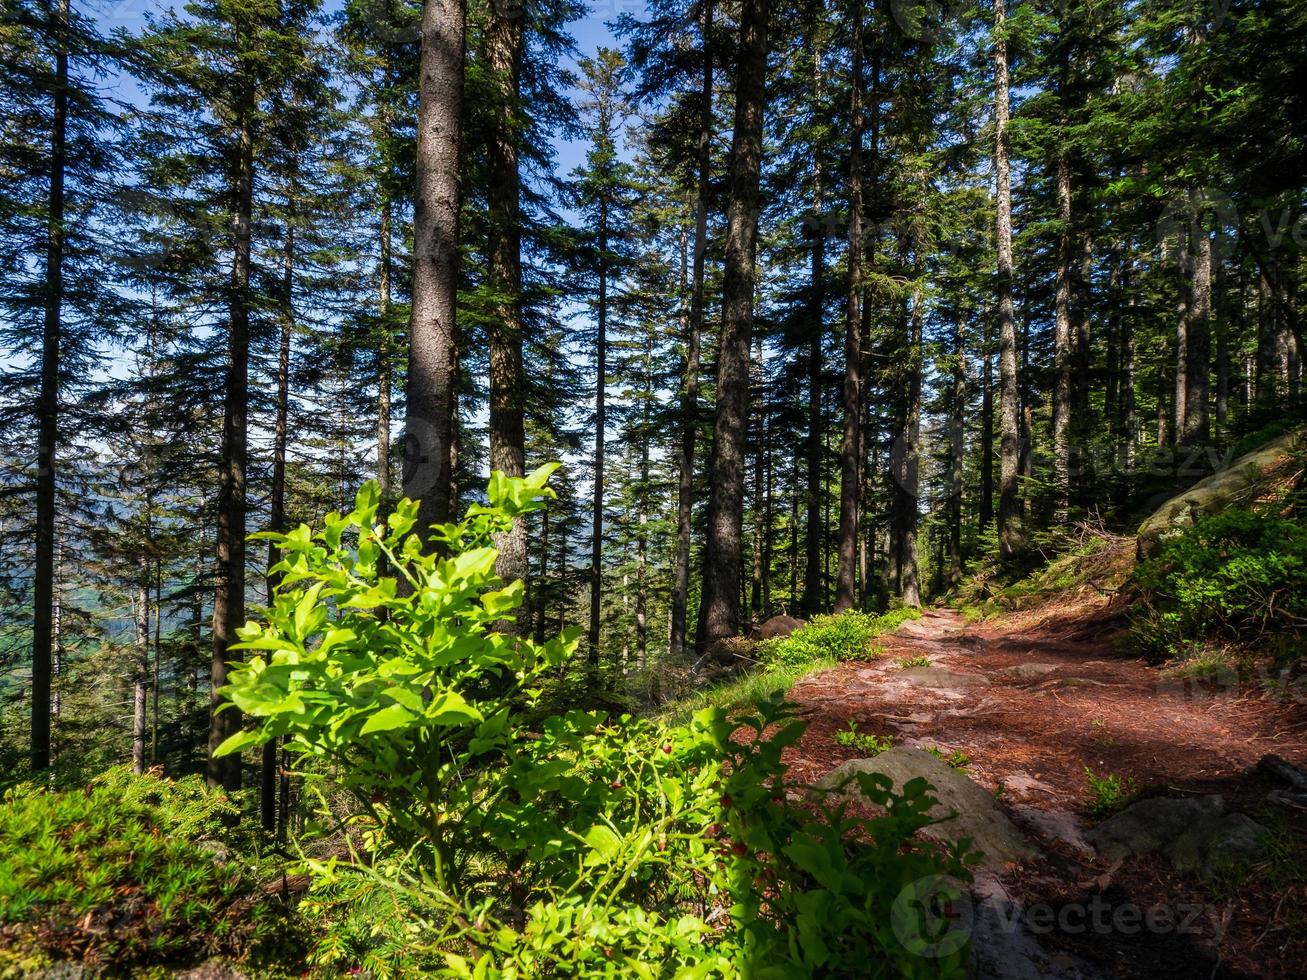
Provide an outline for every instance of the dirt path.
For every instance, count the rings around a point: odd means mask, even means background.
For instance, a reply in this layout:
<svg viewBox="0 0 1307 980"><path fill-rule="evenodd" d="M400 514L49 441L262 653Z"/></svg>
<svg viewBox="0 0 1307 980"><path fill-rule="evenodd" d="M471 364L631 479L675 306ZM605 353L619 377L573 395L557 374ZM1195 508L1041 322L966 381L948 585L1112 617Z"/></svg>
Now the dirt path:
<svg viewBox="0 0 1307 980"><path fill-rule="evenodd" d="M1307 895L1237 895L1216 909L1209 894L1178 878L1160 859L1138 858L1108 869L1079 840L1091 795L1085 769L1131 778L1142 796L1221 793L1229 808L1257 813L1274 782L1252 770L1264 754L1277 753L1299 766L1307 766L1307 710L1292 698L1270 699L1231 678L1199 683L1170 679L1144 662L1116 653L1109 637L1086 621L1065 620L1033 626L1018 619L972 626L952 611L932 611L879 642L884 652L868 662L848 663L800 680L790 694L811 720L807 734L790 756L795 776L813 783L841 762L866 754L837 744L834 735L855 721L859 731L893 736L895 743L967 754L969 776L994 793L1013 817L1051 856L1038 868L1018 870L1005 885L1026 901L1065 902L1084 895L1087 883L1142 906L1200 899L1211 920L1202 936L1091 937L1087 946L1073 935L1053 938L1119 976L1307 976L1304 943L1277 935L1286 898L1307 905ZM900 661L925 658L927 665L903 666Z"/></svg>

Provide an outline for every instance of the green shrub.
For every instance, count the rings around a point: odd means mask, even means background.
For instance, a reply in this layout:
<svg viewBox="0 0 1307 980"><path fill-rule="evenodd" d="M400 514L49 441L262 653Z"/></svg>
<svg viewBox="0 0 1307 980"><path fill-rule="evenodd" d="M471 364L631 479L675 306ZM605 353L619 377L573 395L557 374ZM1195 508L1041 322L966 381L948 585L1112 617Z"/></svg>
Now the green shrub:
<svg viewBox="0 0 1307 980"><path fill-rule="evenodd" d="M329 762L357 803L332 836L351 846L351 858L305 859L318 884L305 906L324 927L311 959L321 966L399 975L506 976L778 976L853 973L961 975L965 950L926 962L898 939L905 921L923 935L928 912L901 898L914 882L932 875L967 876L962 850L916 839L935 801L921 779L896 790L882 777L859 776L860 788L885 814L873 820L853 819L821 797L803 806L780 755L805 729L778 698L739 718L710 707L682 726L574 710L543 716L533 708L550 672L576 652L571 635L542 644L498 634L493 626L515 614L523 588L496 580L491 536L547 498L547 468L523 480L492 479L487 506L474 506L464 521L436 529L437 553L427 553L413 531L416 507L406 501L379 527L375 486L362 489L350 515L330 515L317 536L305 528L273 538L287 555L268 621L242 630L243 647L256 655L232 671L225 693L259 725L228 740L226 752L282 735L292 753ZM351 908L389 909L366 934Z"/></svg>
<svg viewBox="0 0 1307 980"><path fill-rule="evenodd" d="M1302 629L1307 620L1307 523L1293 518L1239 508L1232 508L1197 521L1193 526L1165 541L1155 557L1139 565L1134 578L1145 599L1131 631L1138 645L1146 650L1178 652L1192 642L1214 637L1239 642L1271 632Z"/></svg>
<svg viewBox="0 0 1307 980"><path fill-rule="evenodd" d="M1088 766L1084 770L1089 782L1091 798L1087 808L1090 815L1095 818L1103 818L1112 814L1121 809L1133 800L1137 792L1136 784L1132 778L1113 773L1108 773L1102 776L1097 775Z"/></svg>
<svg viewBox="0 0 1307 980"><path fill-rule="evenodd" d="M278 899L266 900L250 867L220 862L202 842L220 836L231 839L219 818L234 811L224 795L206 791L197 776L175 782L152 775L138 776L121 767L107 772L82 789L52 792L28 783L9 791L0 805L0 920L5 949L0 954L0 975L51 960L75 959L95 968L107 965L120 972L150 963L191 962L211 954L240 955L287 932Z"/></svg>
<svg viewBox="0 0 1307 980"><path fill-rule="evenodd" d="M947 764L954 769L965 772L969 766L970 758L968 754L962 750L956 749L949 753L937 746L931 746L924 749L929 753Z"/></svg>
<svg viewBox="0 0 1307 980"><path fill-rule="evenodd" d="M872 654L872 640L896 629L906 621L920 618L920 610L904 607L879 616L852 610L839 614L815 616L805 625L788 636L765 641L758 646L758 657L766 663L800 666L825 660L867 660Z"/></svg>
<svg viewBox="0 0 1307 980"><path fill-rule="evenodd" d="M868 756L879 755L893 747L893 735L878 735L874 733L859 732L856 721L850 719L847 729L836 732L834 739L837 744L863 752Z"/></svg>

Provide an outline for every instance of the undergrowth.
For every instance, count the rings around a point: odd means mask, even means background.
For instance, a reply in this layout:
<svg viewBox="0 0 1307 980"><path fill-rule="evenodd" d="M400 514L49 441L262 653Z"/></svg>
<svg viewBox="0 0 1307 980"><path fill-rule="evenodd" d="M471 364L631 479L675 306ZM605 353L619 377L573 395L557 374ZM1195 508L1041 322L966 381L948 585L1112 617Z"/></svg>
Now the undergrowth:
<svg viewBox="0 0 1307 980"><path fill-rule="evenodd" d="M30 975L55 960L75 959L94 971L103 967L134 976L144 964L174 963L184 965L217 953L235 959L284 951L297 934L279 899L263 894L256 842L222 824L236 810L223 794L207 792L197 776L174 781L116 767L80 789L54 792L30 783L8 791L0 809L0 975ZM237 852L242 857L229 859L218 854Z"/></svg>

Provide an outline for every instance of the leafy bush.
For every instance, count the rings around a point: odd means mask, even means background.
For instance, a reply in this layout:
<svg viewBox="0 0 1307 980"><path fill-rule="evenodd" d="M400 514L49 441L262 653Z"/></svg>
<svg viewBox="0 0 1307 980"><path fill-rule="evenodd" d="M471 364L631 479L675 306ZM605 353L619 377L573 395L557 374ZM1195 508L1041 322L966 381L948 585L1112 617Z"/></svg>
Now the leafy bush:
<svg viewBox="0 0 1307 980"><path fill-rule="evenodd" d="M925 750L951 767L962 772L966 771L971 760L969 755L964 750L956 749L948 753L938 746L928 746Z"/></svg>
<svg viewBox="0 0 1307 980"><path fill-rule="evenodd" d="M842 746L859 750L869 756L875 756L889 750L893 745L893 735L880 735L873 733L859 732L856 721L850 719L847 729L836 732L834 739L836 743Z"/></svg>
<svg viewBox="0 0 1307 980"><path fill-rule="evenodd" d="M218 952L236 956L286 931L278 900L265 900L249 868L216 860L214 853L196 843L225 832L218 818L234 810L225 796L206 792L197 776L177 781L112 769L82 789L53 793L30 783L7 792L0 806L0 933L5 949L0 954L0 971L32 969L52 959L77 959L93 967L108 964L120 972L144 963L187 962Z"/></svg>
<svg viewBox="0 0 1307 980"><path fill-rule="evenodd" d="M898 940L893 925L925 926L927 911L911 904L911 883L936 873L966 878L962 850L915 839L935 801L919 779L896 791L884 777L859 776L860 789L885 812L874 820L852 819L820 799L801 807L780 756L805 730L778 699L739 719L713 707L680 726L574 710L543 716L533 708L552 671L575 654L572 635L541 644L496 633L494 624L512 617L523 597L520 582L505 587L494 575L493 535L549 497L546 468L523 480L492 478L488 505L472 507L464 521L436 528L431 554L413 532L416 506L402 501L383 526L376 523L376 487L363 488L350 515L329 515L322 533L301 529L273 538L286 554L268 622L245 627L242 646L256 655L232 671L225 693L259 725L228 740L224 752L284 735L288 749L308 759L325 760L357 802L334 838L351 846L350 858L306 859L319 884L305 907L336 923L346 902L393 909L366 937L350 914L323 934L312 959L323 966L405 975L500 976L778 976L851 973L959 975L964 951L926 964Z"/></svg>
<svg viewBox="0 0 1307 980"><path fill-rule="evenodd" d="M1269 632L1307 629L1307 523L1291 517L1238 508L1232 508L1197 521L1193 526L1165 541L1155 557L1139 565L1134 579L1146 599L1132 632L1143 649L1178 651L1191 642L1214 636L1240 642Z"/></svg>
<svg viewBox="0 0 1307 980"><path fill-rule="evenodd" d="M1095 818L1101 818L1111 815L1131 802L1137 793L1137 788L1133 779L1114 773L1108 773L1102 776L1097 775L1088 766L1084 771L1088 779L1091 796L1087 809L1090 815Z"/></svg>
<svg viewBox="0 0 1307 980"><path fill-rule="evenodd" d="M906 621L920 618L920 611L909 606L877 616L853 610L838 614L814 616L807 624L786 637L780 637L765 641L759 645L758 655L764 662L792 666L800 666L825 660L858 660L869 658L872 639L896 629Z"/></svg>

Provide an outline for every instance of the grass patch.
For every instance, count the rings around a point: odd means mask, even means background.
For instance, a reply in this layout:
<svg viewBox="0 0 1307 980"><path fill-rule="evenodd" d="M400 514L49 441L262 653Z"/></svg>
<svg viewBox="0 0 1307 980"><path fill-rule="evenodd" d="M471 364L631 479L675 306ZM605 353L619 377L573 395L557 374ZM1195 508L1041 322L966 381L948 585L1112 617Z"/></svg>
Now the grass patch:
<svg viewBox="0 0 1307 980"><path fill-rule="evenodd" d="M968 768L970 760L969 755L960 749L956 749L949 753L945 753L943 749L937 746L929 746L924 750L960 772L965 772Z"/></svg>
<svg viewBox="0 0 1307 980"><path fill-rule="evenodd" d="M868 756L876 756L892 748L894 739L892 735L881 735L865 732L859 732L856 721L850 720L847 729L835 733L834 740L841 746L858 750Z"/></svg>
<svg viewBox="0 0 1307 980"><path fill-rule="evenodd" d="M899 667L904 669L929 666L930 662L928 658L924 655L917 655L917 656L901 658L897 661Z"/></svg>
<svg viewBox="0 0 1307 980"><path fill-rule="evenodd" d="M1100 776L1096 774L1088 766L1083 770L1088 778L1091 796L1087 809L1090 816L1096 819L1102 819L1122 809L1132 801L1137 793L1137 786L1132 778L1110 773Z"/></svg>
<svg viewBox="0 0 1307 980"><path fill-rule="evenodd" d="M664 721L685 723L699 710L706 707L736 708L757 704L787 690L801 677L843 662L868 660L881 655L883 650L874 640L921 616L920 610L905 607L877 616L857 611L818 616L788 636L775 638L758 644L754 652L758 665L735 677L668 702L658 713Z"/></svg>
<svg viewBox="0 0 1307 980"><path fill-rule="evenodd" d="M759 703L787 690L798 680L810 673L836 666L837 662L832 659L820 659L804 665L769 665L749 671L733 679L703 689L669 703L659 713L659 717L668 723L681 724L688 722L697 711L707 707L736 708Z"/></svg>

